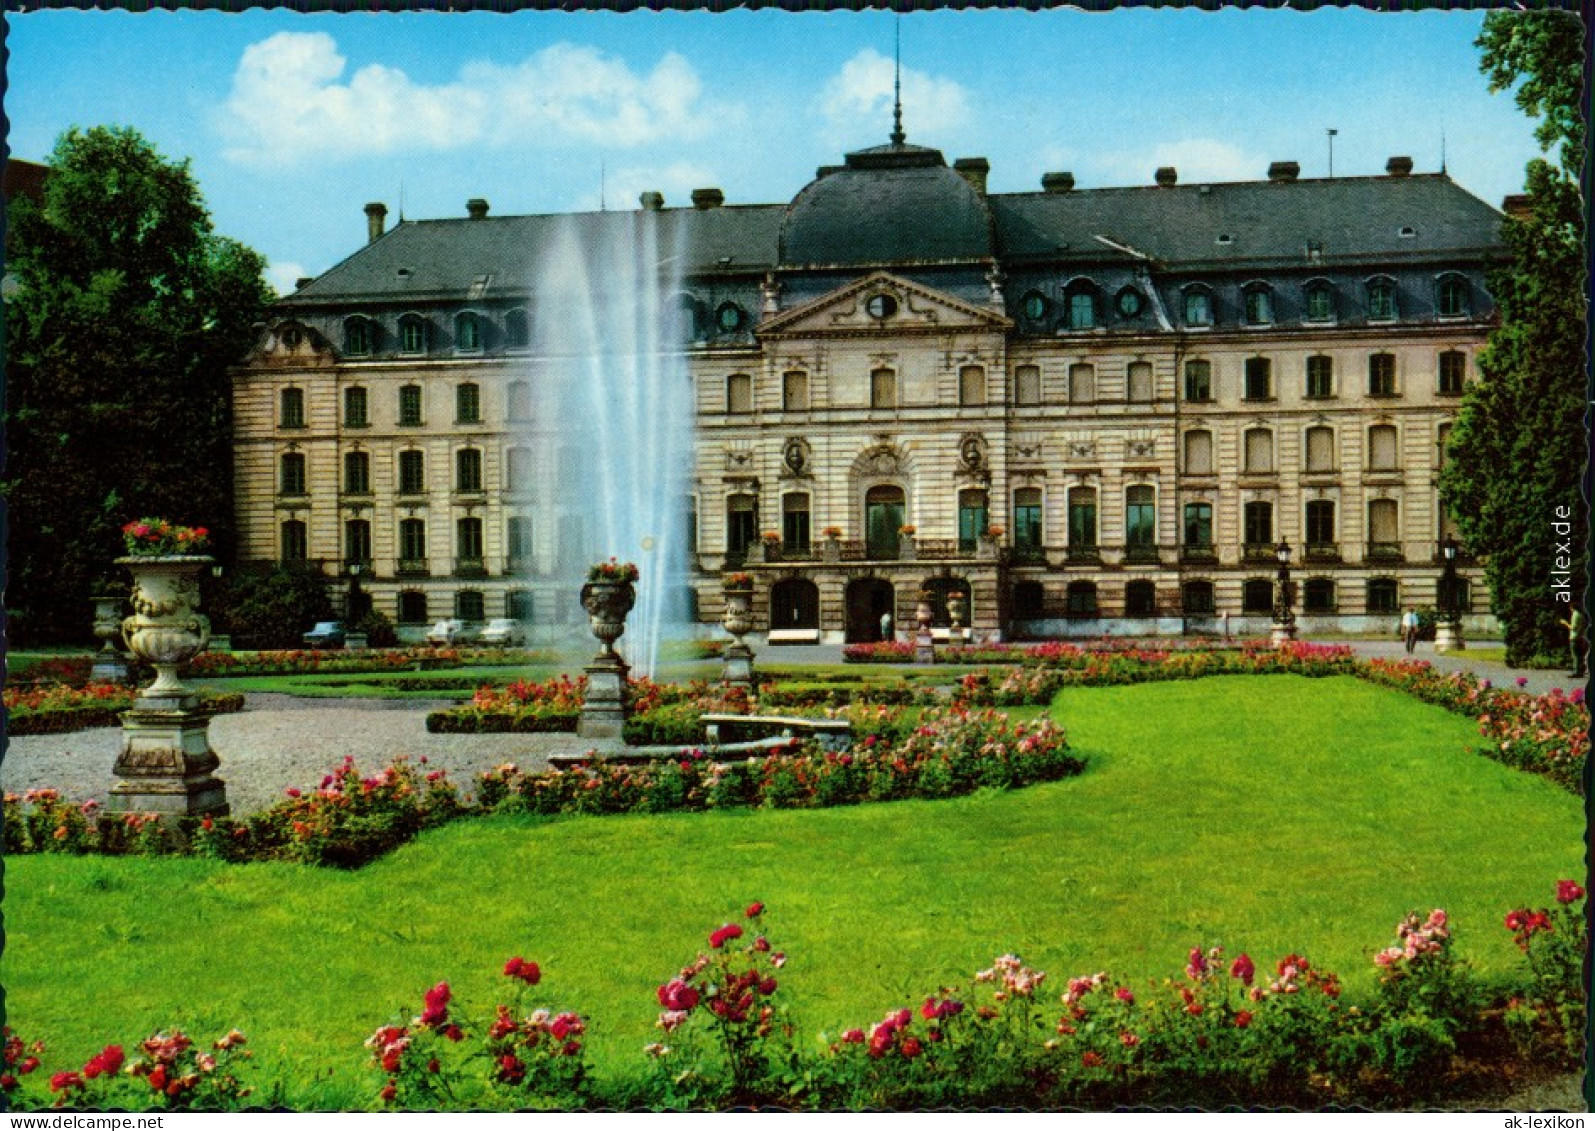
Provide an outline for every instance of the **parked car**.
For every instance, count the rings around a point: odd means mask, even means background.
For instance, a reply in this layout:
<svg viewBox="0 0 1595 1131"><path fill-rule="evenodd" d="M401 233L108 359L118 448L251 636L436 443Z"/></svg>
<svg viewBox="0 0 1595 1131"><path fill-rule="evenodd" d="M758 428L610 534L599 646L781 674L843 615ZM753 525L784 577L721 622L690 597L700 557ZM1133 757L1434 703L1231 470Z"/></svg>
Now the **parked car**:
<svg viewBox="0 0 1595 1131"><path fill-rule="evenodd" d="M312 629L303 636L303 644L309 648L343 648L346 643L346 631L343 623L337 621L317 622Z"/></svg>
<svg viewBox="0 0 1595 1131"><path fill-rule="evenodd" d="M479 642L484 645L503 647L517 647L524 646L526 638L524 629L518 621L508 618L491 619L478 637Z"/></svg>
<svg viewBox="0 0 1595 1131"><path fill-rule="evenodd" d="M447 618L436 623L426 636L426 644L438 647L451 646L469 642L473 639L473 635L459 619Z"/></svg>

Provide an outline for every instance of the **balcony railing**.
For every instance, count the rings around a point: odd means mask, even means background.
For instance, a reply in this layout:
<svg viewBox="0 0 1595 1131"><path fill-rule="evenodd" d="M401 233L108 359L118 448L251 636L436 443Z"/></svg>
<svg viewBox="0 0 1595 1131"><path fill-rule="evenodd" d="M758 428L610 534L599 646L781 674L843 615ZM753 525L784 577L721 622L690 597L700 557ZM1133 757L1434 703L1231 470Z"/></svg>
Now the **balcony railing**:
<svg viewBox="0 0 1595 1131"><path fill-rule="evenodd" d="M1044 547L1036 545L1016 545L1011 548L1010 559L1014 564L1024 565L1047 564L1046 551Z"/></svg>
<svg viewBox="0 0 1595 1131"><path fill-rule="evenodd" d="M1309 542L1304 545L1303 558L1304 562L1337 562L1342 560L1338 543L1332 542Z"/></svg>
<svg viewBox="0 0 1595 1131"><path fill-rule="evenodd" d="M1275 562L1277 558L1276 546L1271 541L1261 543L1244 543L1242 549L1242 560L1248 562Z"/></svg>
<svg viewBox="0 0 1595 1131"><path fill-rule="evenodd" d="M1127 562L1142 563L1150 562L1155 563L1160 561L1159 547L1155 544L1130 544L1125 547L1123 560Z"/></svg>
<svg viewBox="0 0 1595 1131"><path fill-rule="evenodd" d="M1070 545L1065 551L1066 561L1073 564L1101 564L1101 552L1100 547L1093 545Z"/></svg>
<svg viewBox="0 0 1595 1131"><path fill-rule="evenodd" d="M396 564L396 576L420 577L429 576L430 572L427 558L399 558Z"/></svg>
<svg viewBox="0 0 1595 1131"><path fill-rule="evenodd" d="M973 558L975 554L973 546L966 550L962 548L958 539L937 539L915 538L915 554L921 560L949 560L968 557Z"/></svg>
<svg viewBox="0 0 1595 1131"><path fill-rule="evenodd" d="M1400 542L1369 542L1367 546L1365 558L1371 562L1398 562L1404 560Z"/></svg>
<svg viewBox="0 0 1595 1131"><path fill-rule="evenodd" d="M1186 544L1181 546L1180 555L1182 560L1196 562L1215 562L1219 559L1216 549L1210 542L1205 544Z"/></svg>

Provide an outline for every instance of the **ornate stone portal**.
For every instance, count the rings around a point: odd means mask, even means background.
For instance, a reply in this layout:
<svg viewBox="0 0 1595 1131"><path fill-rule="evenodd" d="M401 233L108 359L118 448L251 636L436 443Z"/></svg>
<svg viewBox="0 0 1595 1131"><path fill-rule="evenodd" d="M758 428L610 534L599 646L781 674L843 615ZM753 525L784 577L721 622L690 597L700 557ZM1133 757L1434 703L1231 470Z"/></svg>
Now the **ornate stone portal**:
<svg viewBox="0 0 1595 1131"><path fill-rule="evenodd" d="M613 647L624 632L626 616L635 604L635 589L629 581L588 581L581 590L581 604L588 613L592 632L604 647L584 669L587 679L587 688L576 731L582 738L621 741L628 709L626 694L629 667Z"/></svg>
<svg viewBox="0 0 1595 1131"><path fill-rule="evenodd" d="M213 562L208 556L177 555L118 558L134 574L133 615L123 622L122 629L132 653L154 666L158 678L139 694L132 709L123 715L124 744L113 771L119 780L109 793L112 811L223 816L229 811L224 782L213 775L220 761L208 745L209 712L201 708L197 696L178 677L178 668L207 647L210 636L210 621L199 613L199 573Z"/></svg>

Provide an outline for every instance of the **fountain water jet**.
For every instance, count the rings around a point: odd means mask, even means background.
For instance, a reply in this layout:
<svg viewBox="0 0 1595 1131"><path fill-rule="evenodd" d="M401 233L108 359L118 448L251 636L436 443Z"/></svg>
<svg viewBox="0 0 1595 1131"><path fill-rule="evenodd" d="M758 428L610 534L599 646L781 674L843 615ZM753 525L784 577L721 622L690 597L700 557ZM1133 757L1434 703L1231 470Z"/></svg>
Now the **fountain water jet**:
<svg viewBox="0 0 1595 1131"><path fill-rule="evenodd" d="M535 420L527 440L546 447L537 461L552 473L541 476L535 495L543 529L552 529L557 550L551 557L561 605L570 605L590 563L613 556L637 563L642 574L621 650L637 674L654 674L665 639L687 636L687 488L691 463L694 390L683 347L687 335L679 296L684 247L662 237L659 214L642 212L563 217L552 240L540 252L536 281L538 357L530 373ZM569 610L557 606L538 619L563 623Z"/></svg>

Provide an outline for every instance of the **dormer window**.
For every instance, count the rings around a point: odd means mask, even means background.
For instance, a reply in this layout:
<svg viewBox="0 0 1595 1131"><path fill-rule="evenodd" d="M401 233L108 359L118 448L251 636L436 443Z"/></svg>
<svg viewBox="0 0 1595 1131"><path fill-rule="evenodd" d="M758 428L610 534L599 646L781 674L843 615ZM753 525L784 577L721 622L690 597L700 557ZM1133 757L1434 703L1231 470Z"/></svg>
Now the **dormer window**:
<svg viewBox="0 0 1595 1131"><path fill-rule="evenodd" d="M1469 312L1469 289L1466 279L1459 275L1451 274L1440 278L1438 285L1438 305L1439 315L1444 318L1456 318L1465 317Z"/></svg>
<svg viewBox="0 0 1595 1131"><path fill-rule="evenodd" d="M461 352L479 352L482 348L482 332L480 315L470 311L457 314L455 321L455 349Z"/></svg>
<svg viewBox="0 0 1595 1131"><path fill-rule="evenodd" d="M1206 327L1213 325L1213 312L1212 295L1203 287L1190 287L1184 293L1184 321L1187 326L1196 327Z"/></svg>
<svg viewBox="0 0 1595 1131"><path fill-rule="evenodd" d="M406 314L399 321L400 351L405 354L415 355L426 353L426 323L418 314Z"/></svg>
<svg viewBox="0 0 1595 1131"><path fill-rule="evenodd" d="M1370 321L1391 321L1397 317L1396 304L1396 292L1394 282L1387 278L1377 278L1369 281L1367 285L1367 316Z"/></svg>
<svg viewBox="0 0 1595 1131"><path fill-rule="evenodd" d="M527 312L521 309L511 309L504 316L504 337L506 349L525 349L529 343L529 326Z"/></svg>
<svg viewBox="0 0 1595 1131"><path fill-rule="evenodd" d="M344 353L348 356L366 356L373 351L374 326L367 318L355 316L344 320Z"/></svg>
<svg viewBox="0 0 1595 1131"><path fill-rule="evenodd" d="M716 323L719 330L723 333L734 333L741 329L745 320L745 313L740 306L733 302L724 302L716 309Z"/></svg>
<svg viewBox="0 0 1595 1131"><path fill-rule="evenodd" d="M1308 283L1305 288L1305 319L1310 322L1326 322L1333 321L1335 316L1334 293L1328 281L1319 280Z"/></svg>
<svg viewBox="0 0 1595 1131"><path fill-rule="evenodd" d="M1098 324L1096 288L1087 281L1080 281L1070 285L1066 296L1067 310L1067 328L1071 331L1084 331L1094 329Z"/></svg>
<svg viewBox="0 0 1595 1131"><path fill-rule="evenodd" d="M1033 323L1040 323L1044 321L1050 312L1050 302L1043 294L1038 291L1033 290L1026 293L1021 301L1021 312L1027 321Z"/></svg>
<svg viewBox="0 0 1595 1131"><path fill-rule="evenodd" d="M1244 309L1246 324L1253 326L1270 325L1274 320L1271 290L1264 284L1253 284L1244 291Z"/></svg>

